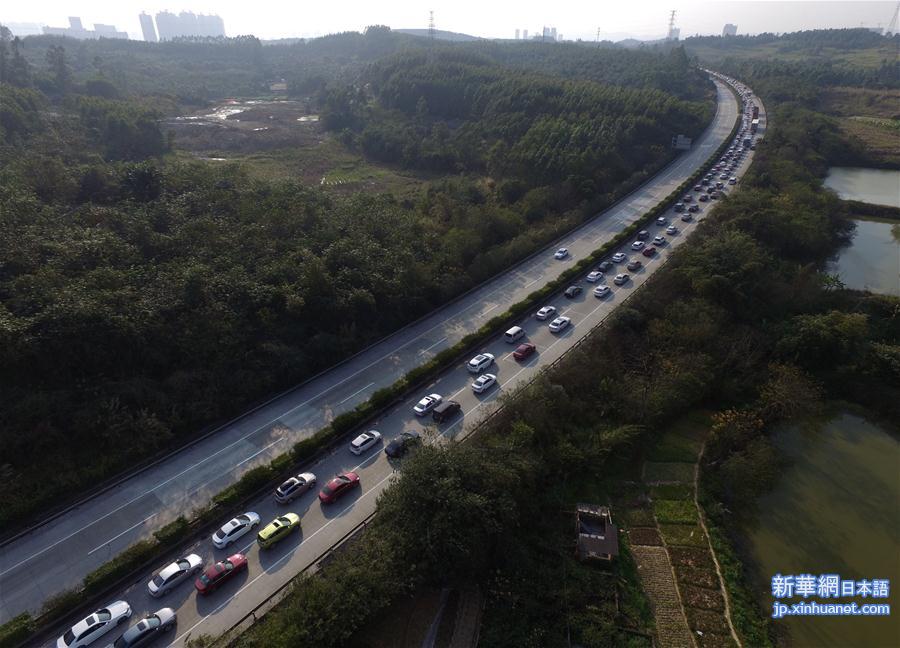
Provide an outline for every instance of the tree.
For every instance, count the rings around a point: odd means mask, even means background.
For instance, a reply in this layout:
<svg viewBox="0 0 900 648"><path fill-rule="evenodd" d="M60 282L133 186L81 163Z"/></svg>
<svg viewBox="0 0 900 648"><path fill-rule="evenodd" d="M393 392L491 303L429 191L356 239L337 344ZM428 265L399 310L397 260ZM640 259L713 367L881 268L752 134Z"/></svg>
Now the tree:
<svg viewBox="0 0 900 648"><path fill-rule="evenodd" d="M52 75L56 91L63 95L68 92L71 82L71 72L67 63L65 48L59 45L53 45L48 50L46 54L46 59Z"/></svg>

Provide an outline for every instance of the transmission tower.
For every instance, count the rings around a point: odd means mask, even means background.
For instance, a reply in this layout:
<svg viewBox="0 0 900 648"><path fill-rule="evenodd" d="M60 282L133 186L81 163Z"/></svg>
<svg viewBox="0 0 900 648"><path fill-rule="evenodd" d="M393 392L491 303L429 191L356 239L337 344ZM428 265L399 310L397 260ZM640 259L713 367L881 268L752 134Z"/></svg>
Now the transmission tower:
<svg viewBox="0 0 900 648"><path fill-rule="evenodd" d="M671 10L668 26L667 40L674 40L676 28L675 27L675 22L676 10Z"/></svg>
<svg viewBox="0 0 900 648"><path fill-rule="evenodd" d="M887 37L896 33L897 33L898 23L898 16L900 16L900 2L898 2L895 8L893 15L889 24L887 28L884 33Z"/></svg>
<svg viewBox="0 0 900 648"><path fill-rule="evenodd" d="M429 10L429 17L428 32L429 38L432 44L433 44L435 37L435 31L434 14L433 10Z"/></svg>

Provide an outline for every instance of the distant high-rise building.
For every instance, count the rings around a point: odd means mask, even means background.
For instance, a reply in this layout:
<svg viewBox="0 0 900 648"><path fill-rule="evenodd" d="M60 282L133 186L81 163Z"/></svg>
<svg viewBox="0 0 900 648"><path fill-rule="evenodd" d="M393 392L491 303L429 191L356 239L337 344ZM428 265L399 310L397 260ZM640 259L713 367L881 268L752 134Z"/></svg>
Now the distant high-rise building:
<svg viewBox="0 0 900 648"><path fill-rule="evenodd" d="M515 40L519 40L520 38L520 31L521 30L517 29L515 31Z"/></svg>
<svg viewBox="0 0 900 648"><path fill-rule="evenodd" d="M526 29L524 30L523 31L523 40L527 40L528 38L529 31Z"/></svg>
<svg viewBox="0 0 900 648"><path fill-rule="evenodd" d="M225 37L224 21L217 15L197 15L191 12L182 12L176 15L167 11L156 13L156 27L161 41L170 40L180 37L198 36L203 37Z"/></svg>
<svg viewBox="0 0 900 648"><path fill-rule="evenodd" d="M128 39L128 33L116 30L115 26L111 25L99 24L94 25L95 30L88 30L84 28L80 17L69 17L69 27L61 28L44 26L42 30L44 34L63 36L82 40L104 38Z"/></svg>
<svg viewBox="0 0 900 648"><path fill-rule="evenodd" d="M154 24L153 17L143 12L139 16L139 21L141 26L144 42L158 42L158 38Z"/></svg>
<svg viewBox="0 0 900 648"><path fill-rule="evenodd" d="M557 38L557 30L555 27L551 27L550 30L550 39L555 41Z"/></svg>
<svg viewBox="0 0 900 648"><path fill-rule="evenodd" d="M722 35L723 37L730 36L735 36L737 32L737 25L731 24L729 23L724 25Z"/></svg>

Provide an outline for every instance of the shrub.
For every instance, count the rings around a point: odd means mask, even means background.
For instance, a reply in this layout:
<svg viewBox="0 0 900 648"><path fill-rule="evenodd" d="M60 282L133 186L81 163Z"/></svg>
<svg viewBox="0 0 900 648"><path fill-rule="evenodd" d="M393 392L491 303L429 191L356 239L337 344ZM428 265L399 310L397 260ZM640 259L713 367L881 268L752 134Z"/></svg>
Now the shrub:
<svg viewBox="0 0 900 648"><path fill-rule="evenodd" d="M182 515L155 532L153 534L160 545L165 546L172 545L182 540L187 534L189 530L189 521Z"/></svg>
<svg viewBox="0 0 900 648"><path fill-rule="evenodd" d="M23 642L34 630L34 622L30 614L23 613L11 619L7 622L0 626L0 648L11 648Z"/></svg>
<svg viewBox="0 0 900 648"><path fill-rule="evenodd" d="M76 589L72 589L62 591L52 596L45 601L41 610L41 616L49 620L54 620L69 614L82 603L83 599L82 593Z"/></svg>
<svg viewBox="0 0 900 648"><path fill-rule="evenodd" d="M157 541L153 540L143 540L131 546L123 552L108 562L88 574L84 579L84 593L89 596L97 594L130 573L155 556L159 548Z"/></svg>

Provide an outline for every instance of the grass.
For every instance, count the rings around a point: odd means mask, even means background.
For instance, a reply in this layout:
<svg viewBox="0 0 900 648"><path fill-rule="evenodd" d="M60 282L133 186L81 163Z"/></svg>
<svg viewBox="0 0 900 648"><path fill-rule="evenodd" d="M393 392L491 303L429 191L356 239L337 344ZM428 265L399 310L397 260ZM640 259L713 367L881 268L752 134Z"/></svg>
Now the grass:
<svg viewBox="0 0 900 648"><path fill-rule="evenodd" d="M689 484L660 484L651 487L650 494L652 499L671 500L693 500L693 487Z"/></svg>
<svg viewBox="0 0 900 648"><path fill-rule="evenodd" d="M662 524L666 523L685 524L695 524L697 521L697 513L693 502L677 500L655 500L653 503L654 512L658 521Z"/></svg>
<svg viewBox="0 0 900 648"><path fill-rule="evenodd" d="M705 535L702 529L699 525L684 524L667 524L661 523L659 526L662 535L668 545L703 547L707 546Z"/></svg>
<svg viewBox="0 0 900 648"><path fill-rule="evenodd" d="M650 462L648 461L645 465L644 474L645 481L649 483L656 482L679 482L688 484L693 482L694 474L694 463Z"/></svg>

